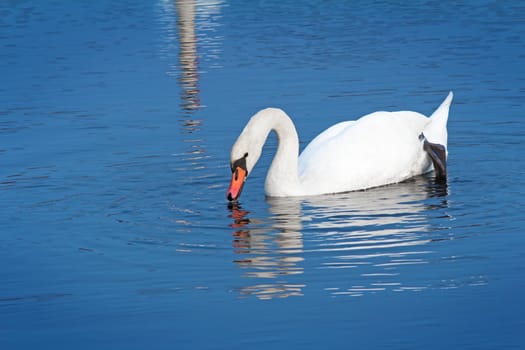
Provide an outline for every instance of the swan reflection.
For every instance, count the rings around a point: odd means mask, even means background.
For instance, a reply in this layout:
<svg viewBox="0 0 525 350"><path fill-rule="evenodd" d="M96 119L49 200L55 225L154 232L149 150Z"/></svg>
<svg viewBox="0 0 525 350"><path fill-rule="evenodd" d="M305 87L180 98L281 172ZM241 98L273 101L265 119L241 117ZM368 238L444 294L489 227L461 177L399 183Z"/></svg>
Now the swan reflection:
<svg viewBox="0 0 525 350"><path fill-rule="evenodd" d="M286 297L294 295L302 295L302 289L305 285L286 283L285 276L303 274L301 263L304 259L301 255L303 251L303 242L300 230L301 226L295 226L295 218L287 218L287 213L279 212L271 218L273 222L269 230L267 224L259 220L247 218L250 212L244 209L236 203L228 205L234 222L230 226L235 229L233 233L233 245L235 253L239 256L234 262L241 268L246 270L244 277L263 279L271 279L273 283L263 283L242 288L241 294L253 294L263 299L275 297Z"/></svg>
<svg viewBox="0 0 525 350"><path fill-rule="evenodd" d="M249 211L238 204L230 204L233 233L233 247L236 255L235 264L243 270L243 276L260 282L240 289L240 293L255 295L260 298L284 297L302 295L307 285L304 276L305 270L317 269L327 284L326 291L335 295L340 294L361 295L366 292L376 292L382 290L420 290L426 287L414 285L402 273L408 266L428 263L428 256L433 253L428 244L436 240L446 239L446 225L442 224L451 218L447 214L447 200L448 188L446 183L436 183L431 177L419 177L407 182L365 191L301 198L267 198L269 222L257 219Z"/></svg>

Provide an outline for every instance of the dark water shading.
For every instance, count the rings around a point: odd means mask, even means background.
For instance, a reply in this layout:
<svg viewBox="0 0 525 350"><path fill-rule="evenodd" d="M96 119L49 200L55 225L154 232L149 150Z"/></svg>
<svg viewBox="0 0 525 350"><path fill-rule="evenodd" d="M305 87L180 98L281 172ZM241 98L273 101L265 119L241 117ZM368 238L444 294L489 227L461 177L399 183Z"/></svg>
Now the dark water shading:
<svg viewBox="0 0 525 350"><path fill-rule="evenodd" d="M274 348L521 349L525 345L522 296L525 285L525 179L525 70L525 7L519 2L417 2L402 4L385 2L257 1L124 1L114 2L6 1L0 8L0 349L68 348L83 349L193 348L198 349ZM277 143L271 136L261 159L248 180L239 203L229 204L224 197L229 179L229 148L249 117L262 107L277 106L286 110L296 123L302 146L331 124L378 110L414 110L430 115L451 89L455 94L449 121L449 177L445 183L436 182L432 175L417 177L406 182L365 191L315 197L274 199L263 196L264 177Z"/></svg>

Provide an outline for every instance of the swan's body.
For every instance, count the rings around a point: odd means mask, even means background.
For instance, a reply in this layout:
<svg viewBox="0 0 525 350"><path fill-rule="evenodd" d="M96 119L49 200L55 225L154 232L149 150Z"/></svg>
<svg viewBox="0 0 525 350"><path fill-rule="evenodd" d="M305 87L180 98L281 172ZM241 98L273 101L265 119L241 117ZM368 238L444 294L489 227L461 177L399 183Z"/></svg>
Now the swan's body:
<svg viewBox="0 0 525 350"><path fill-rule="evenodd" d="M274 130L278 137L278 149L268 172L265 185L265 191L268 196L303 196L359 190L403 181L411 177L431 171L435 158L429 156L427 145L443 147L446 158L448 113L453 94L449 93L446 99L436 111L428 118L422 114L408 111L392 112L374 112L354 121L341 122L329 128L313 139L299 156L299 140L294 124L284 111L274 108L268 108L260 111L251 118L234 145L231 152L232 171L237 182L237 168L243 168L247 177L259 158L264 144L269 133ZM230 200L238 197L244 181L244 175L236 192L233 177L228 196ZM243 167L236 166L239 162L244 163Z"/></svg>

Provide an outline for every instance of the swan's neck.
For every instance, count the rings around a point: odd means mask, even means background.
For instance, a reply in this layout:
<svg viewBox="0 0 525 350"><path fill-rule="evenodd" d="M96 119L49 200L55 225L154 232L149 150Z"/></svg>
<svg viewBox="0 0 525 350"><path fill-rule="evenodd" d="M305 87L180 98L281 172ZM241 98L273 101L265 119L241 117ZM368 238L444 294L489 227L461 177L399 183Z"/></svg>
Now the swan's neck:
<svg viewBox="0 0 525 350"><path fill-rule="evenodd" d="M267 175L265 186L265 191L268 196L287 196L299 193L298 163L299 149L299 141L296 129L291 119L283 111L279 110L282 113L275 113L275 123L273 129L276 132L278 140L278 148Z"/></svg>
<svg viewBox="0 0 525 350"><path fill-rule="evenodd" d="M267 196L284 196L297 195L300 191L300 185L298 172L299 139L294 125L291 119L284 111L274 108L267 108L255 115L252 119L253 127L257 134L263 136L259 141L261 144L261 149L269 133L274 130L277 135L278 141L278 146L277 151L272 162L265 181L265 191Z"/></svg>

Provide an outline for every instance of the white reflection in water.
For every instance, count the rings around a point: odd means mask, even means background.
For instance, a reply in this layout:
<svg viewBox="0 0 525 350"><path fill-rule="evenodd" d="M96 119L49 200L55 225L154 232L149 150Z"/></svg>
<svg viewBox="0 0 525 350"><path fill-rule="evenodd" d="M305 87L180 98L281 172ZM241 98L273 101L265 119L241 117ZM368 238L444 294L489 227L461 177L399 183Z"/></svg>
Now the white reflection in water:
<svg viewBox="0 0 525 350"><path fill-rule="evenodd" d="M300 279L306 268L320 270L329 269L338 279L325 289L333 295L346 294L356 296L369 292L377 292L386 290L399 291L419 291L429 287L424 280L422 285L414 285L405 280L402 272L411 266L428 264L427 256L433 252L428 243L449 238L446 223L452 219L447 213L447 183L436 183L432 177L419 177L407 182L365 191L301 198L268 198L270 223L250 216L250 212L237 204L230 204L233 233L233 248L238 257L235 262L243 271L243 277L269 281L242 288L240 294L253 294L260 298L284 297L302 295L308 282ZM337 284L358 277L359 284L342 287ZM345 273L345 268L360 271L355 275ZM340 269L339 274L333 269Z"/></svg>
<svg viewBox="0 0 525 350"><path fill-rule="evenodd" d="M175 1L161 0L157 5L158 20L161 26L163 37L162 44L159 50L162 56L169 60L168 75L177 77L181 91L181 109L188 115L201 108L199 81L202 71L198 64L204 60L209 61L210 67L221 67L213 62L220 58L222 38L215 34L220 16L222 1L209 1L179 0ZM201 120L186 119L187 128L199 127Z"/></svg>
<svg viewBox="0 0 525 350"><path fill-rule="evenodd" d="M182 108L189 111L200 108L200 102L198 81L199 77L197 62L197 42L195 30L195 2L179 0L176 4L178 16L177 24L179 36L179 66L180 74L178 78L181 86L182 96Z"/></svg>

